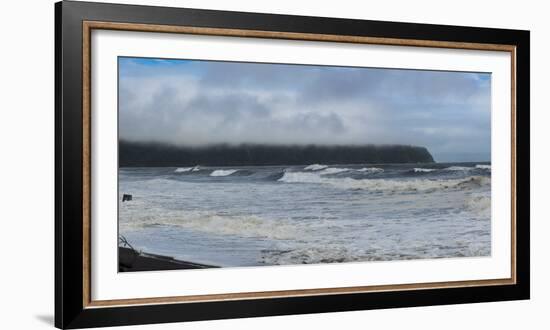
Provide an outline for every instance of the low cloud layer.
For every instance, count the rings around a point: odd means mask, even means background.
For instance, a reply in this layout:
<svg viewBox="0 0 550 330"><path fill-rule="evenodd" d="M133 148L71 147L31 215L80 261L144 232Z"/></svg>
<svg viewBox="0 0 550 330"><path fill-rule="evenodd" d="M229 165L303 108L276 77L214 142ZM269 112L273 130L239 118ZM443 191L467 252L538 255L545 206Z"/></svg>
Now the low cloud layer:
<svg viewBox="0 0 550 330"><path fill-rule="evenodd" d="M119 114L120 138L133 141L151 141L194 146L223 143L304 144L412 144L427 147L437 160L490 160L490 74L383 69L197 61L119 58Z"/></svg>

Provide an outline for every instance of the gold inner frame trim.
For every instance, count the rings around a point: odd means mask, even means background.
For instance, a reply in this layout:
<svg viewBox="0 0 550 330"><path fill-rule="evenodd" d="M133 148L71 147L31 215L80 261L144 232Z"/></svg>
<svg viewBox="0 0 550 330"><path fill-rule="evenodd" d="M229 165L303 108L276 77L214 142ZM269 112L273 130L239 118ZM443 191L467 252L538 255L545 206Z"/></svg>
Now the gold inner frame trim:
<svg viewBox="0 0 550 330"><path fill-rule="evenodd" d="M353 36L272 31L214 28L113 22L83 21L82 60L83 98L82 96L83 152L83 255L83 308L96 308L135 305L164 304L217 301L276 298L307 296L364 293L369 292L400 291L484 286L509 285L516 285L516 117L516 45L510 45L424 40ZM216 36L261 38L367 44L476 50L509 52L511 56L511 252L511 277L496 279L403 284L289 290L277 291L248 292L162 297L108 300L92 300L91 292L91 143L91 35L93 29L102 30L113 30L139 32L171 33Z"/></svg>

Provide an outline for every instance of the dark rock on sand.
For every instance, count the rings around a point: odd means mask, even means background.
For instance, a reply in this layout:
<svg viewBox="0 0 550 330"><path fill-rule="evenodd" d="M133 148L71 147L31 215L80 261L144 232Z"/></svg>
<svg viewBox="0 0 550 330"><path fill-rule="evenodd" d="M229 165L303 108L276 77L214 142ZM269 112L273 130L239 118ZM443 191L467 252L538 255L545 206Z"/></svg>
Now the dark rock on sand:
<svg viewBox="0 0 550 330"><path fill-rule="evenodd" d="M181 261L170 257L142 252L138 252L132 249L124 247L119 247L119 271L122 272L143 271L166 270L191 269L218 268L215 266L207 265L196 263Z"/></svg>

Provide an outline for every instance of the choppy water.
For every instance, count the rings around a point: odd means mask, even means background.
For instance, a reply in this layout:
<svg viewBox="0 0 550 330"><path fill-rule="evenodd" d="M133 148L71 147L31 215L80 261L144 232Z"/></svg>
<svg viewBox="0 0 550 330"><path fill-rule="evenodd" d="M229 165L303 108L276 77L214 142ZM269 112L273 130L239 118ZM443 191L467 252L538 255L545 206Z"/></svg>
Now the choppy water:
<svg viewBox="0 0 550 330"><path fill-rule="evenodd" d="M134 247L148 252L168 255L184 260L207 263L222 266L246 266L383 260L478 256L489 256L491 251L490 215L491 205L491 166L485 163L463 163L457 164L367 165L332 165L232 167L131 168L121 168L119 172L119 233L127 238ZM134 195L131 202L120 202L124 193Z"/></svg>

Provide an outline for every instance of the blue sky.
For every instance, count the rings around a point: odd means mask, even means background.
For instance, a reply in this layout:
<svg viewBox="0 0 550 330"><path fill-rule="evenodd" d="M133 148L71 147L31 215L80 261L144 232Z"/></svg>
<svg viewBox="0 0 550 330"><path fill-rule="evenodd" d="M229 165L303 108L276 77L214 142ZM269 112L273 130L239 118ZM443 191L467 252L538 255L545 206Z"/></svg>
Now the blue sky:
<svg viewBox="0 0 550 330"><path fill-rule="evenodd" d="M136 141L151 141L183 145L203 145L223 143L302 144L407 144L427 147L437 161L477 161L490 160L490 112L491 76L487 73L477 73L298 65L186 60L146 59L120 57L119 62L119 130L121 139Z"/></svg>

